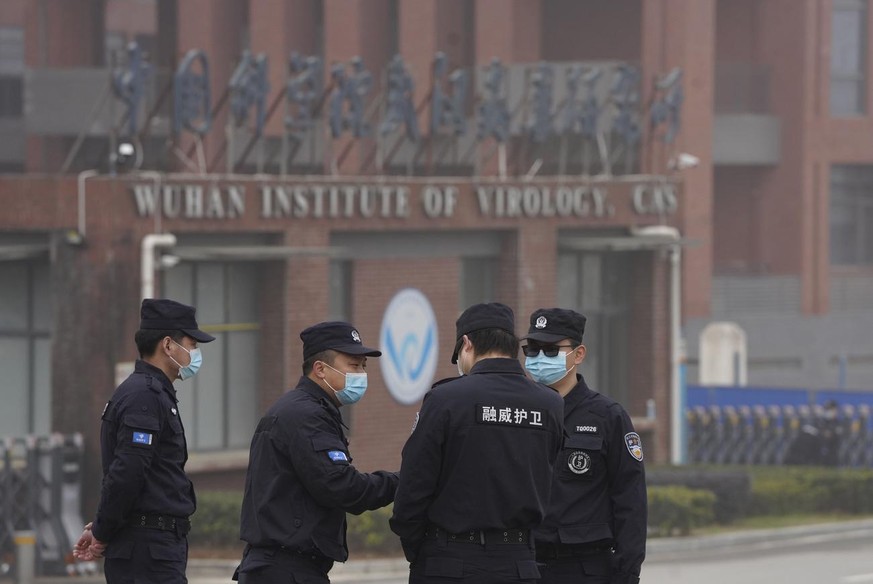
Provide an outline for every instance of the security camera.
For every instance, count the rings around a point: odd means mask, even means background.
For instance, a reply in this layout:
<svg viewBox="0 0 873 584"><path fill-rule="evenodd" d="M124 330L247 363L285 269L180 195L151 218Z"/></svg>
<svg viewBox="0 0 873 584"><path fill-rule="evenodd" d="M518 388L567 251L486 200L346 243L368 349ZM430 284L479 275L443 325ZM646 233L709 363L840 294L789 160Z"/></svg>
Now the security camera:
<svg viewBox="0 0 873 584"><path fill-rule="evenodd" d="M134 142L125 140L120 142L117 146L114 152L110 153L110 166L113 171L123 173L138 169L142 161L142 151L136 146Z"/></svg>
<svg viewBox="0 0 873 584"><path fill-rule="evenodd" d="M697 167L700 163L700 158L688 153L679 153L678 155L670 159L668 163L668 168L671 170L683 170Z"/></svg>

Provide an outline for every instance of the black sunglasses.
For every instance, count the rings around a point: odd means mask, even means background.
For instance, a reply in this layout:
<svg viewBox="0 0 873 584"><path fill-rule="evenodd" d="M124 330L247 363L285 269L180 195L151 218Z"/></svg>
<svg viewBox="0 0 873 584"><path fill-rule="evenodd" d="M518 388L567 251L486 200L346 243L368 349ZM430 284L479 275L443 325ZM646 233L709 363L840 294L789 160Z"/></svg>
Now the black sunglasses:
<svg viewBox="0 0 873 584"><path fill-rule="evenodd" d="M522 346L522 350L526 356L531 357L537 356L542 351L546 357L553 357L557 356L561 349L564 348L575 349L577 346L569 345L535 345L531 344Z"/></svg>

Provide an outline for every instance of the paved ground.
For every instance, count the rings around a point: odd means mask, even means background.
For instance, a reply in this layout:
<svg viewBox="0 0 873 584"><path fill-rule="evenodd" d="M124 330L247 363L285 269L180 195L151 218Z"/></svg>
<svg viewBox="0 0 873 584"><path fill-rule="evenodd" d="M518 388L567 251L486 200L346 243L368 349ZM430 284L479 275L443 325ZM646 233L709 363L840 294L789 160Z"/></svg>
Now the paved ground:
<svg viewBox="0 0 873 584"><path fill-rule="evenodd" d="M712 536L654 539L649 542L648 556L644 567L642 584L734 584L739 581L748 584L860 584L873 583L873 519L821 525L737 532ZM336 566L331 573L332 583L359 584L378 582L385 584L399 584L406 581L408 566L405 560L399 559L354 560ZM190 584L229 584L235 560L191 560L188 571ZM73 578L38 578L35 584L59 584L74 581L80 584L101 584L105 581L99 575Z"/></svg>

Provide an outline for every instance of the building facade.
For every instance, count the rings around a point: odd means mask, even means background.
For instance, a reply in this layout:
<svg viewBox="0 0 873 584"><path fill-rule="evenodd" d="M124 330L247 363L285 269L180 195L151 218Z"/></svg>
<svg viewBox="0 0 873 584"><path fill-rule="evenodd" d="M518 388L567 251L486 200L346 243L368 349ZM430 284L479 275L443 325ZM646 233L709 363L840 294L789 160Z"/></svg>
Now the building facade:
<svg viewBox="0 0 873 584"><path fill-rule="evenodd" d="M677 332L686 340L690 381L697 381L697 338L708 323L730 319L747 332L749 384L828 386L843 366L848 387L873 388L873 278L872 143L869 41L871 11L864 0L170 0L7 0L0 5L0 177L0 351L3 435L83 431L91 453L97 452L98 418L104 402L135 356L132 340L140 298L149 292L196 304L199 319L219 340L205 349L203 373L179 387L195 482L240 488L251 433L262 410L297 380L300 369L300 329L324 319L352 320L371 344L380 338L384 313L399 290L421 290L432 307L438 333L435 379L454 374L449 359L456 316L472 302L502 301L515 308L520 334L530 312L541 306L570 306L588 315L586 375L590 384L625 404L645 437L649 460L669 461ZM348 412L356 464L365 469L394 468L418 406L387 391L381 366L373 363L368 397ZM682 245L681 331L671 330L671 248ZM154 234L173 234L176 242L149 250ZM184 104L203 105L204 87L212 100L197 114Z"/></svg>

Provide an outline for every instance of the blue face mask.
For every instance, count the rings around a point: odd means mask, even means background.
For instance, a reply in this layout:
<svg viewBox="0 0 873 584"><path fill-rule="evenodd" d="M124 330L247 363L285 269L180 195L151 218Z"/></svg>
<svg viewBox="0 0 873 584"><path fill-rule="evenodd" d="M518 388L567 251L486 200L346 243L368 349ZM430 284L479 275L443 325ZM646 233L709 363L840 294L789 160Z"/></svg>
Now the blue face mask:
<svg viewBox="0 0 873 584"><path fill-rule="evenodd" d="M568 373L566 362L567 352L559 352L556 356L552 357L545 356L542 350L539 354L533 357L527 356L525 362L525 367L535 381L547 385L551 385L563 379Z"/></svg>
<svg viewBox="0 0 873 584"><path fill-rule="evenodd" d="M327 367L345 376L345 384L343 389L339 390L335 389L325 380L329 388L334 392L341 404L346 405L350 405L356 403L362 398L366 391L368 382L367 373L344 373L336 369L325 363Z"/></svg>
<svg viewBox="0 0 873 584"><path fill-rule="evenodd" d="M176 365L180 367L179 372L179 377L181 380L185 380L195 376L198 372L202 363L202 355L199 348L195 348L190 351L178 343L174 341L172 342L184 350L189 354L189 365L183 366L176 361L171 356L170 358Z"/></svg>

